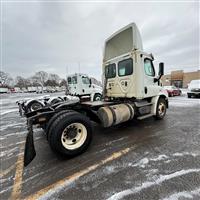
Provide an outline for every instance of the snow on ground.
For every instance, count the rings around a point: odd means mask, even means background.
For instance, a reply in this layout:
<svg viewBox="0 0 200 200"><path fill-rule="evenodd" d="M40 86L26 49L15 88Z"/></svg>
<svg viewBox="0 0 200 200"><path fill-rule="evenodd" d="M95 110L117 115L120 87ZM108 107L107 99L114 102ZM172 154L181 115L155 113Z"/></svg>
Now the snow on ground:
<svg viewBox="0 0 200 200"><path fill-rule="evenodd" d="M200 168L196 169L192 169L176 171L176 172L166 175L161 175L156 179L155 179L152 181L143 182L141 185L142 186L139 186L124 190L113 195L106 200L117 200L122 199L127 196L133 194L140 192L143 190L155 185L158 185L168 180L185 175L191 173L195 173L195 172L199 173L200 172ZM195 193L196 195L196 190Z"/></svg>
<svg viewBox="0 0 200 200"><path fill-rule="evenodd" d="M188 98L185 96L178 96L176 97L169 97L169 108L170 106L175 107L191 107L195 106L199 108L200 104L200 99L198 98Z"/></svg>
<svg viewBox="0 0 200 200"><path fill-rule="evenodd" d="M190 191L186 191L175 193L171 195L170 195L163 199L164 200L179 200L183 198L193 199L194 196L196 196L200 197L200 188L196 188L195 190Z"/></svg>
<svg viewBox="0 0 200 200"><path fill-rule="evenodd" d="M107 165L101 170L97 170L89 174L82 179L76 180L72 182L67 182L61 187L53 189L46 194L42 199L46 197L50 199L54 194L62 190L67 190L73 187L76 187L77 182L82 183L82 190L87 191L96 188L101 184L107 181L109 175L115 174L120 172L127 168L131 168L135 170L142 170L146 177L146 179L141 184L137 182L129 188L117 192L116 194L107 196L109 200L110 199L122 199L128 195L137 193L143 190L162 183L177 177L180 177L190 173L200 173L200 168L194 168L178 170L174 172L169 172L169 174L165 174L160 172L154 165L159 165L163 163L167 164L185 156L192 157L196 160L196 157L200 156L198 152L192 152L187 151L183 152L176 152L168 155L168 154L161 153L156 156L151 156L145 153L142 158L137 160L133 160L123 161L123 163L118 162L114 164ZM5 141L9 139L18 135L23 136L28 132L24 130L19 132L9 131L12 128L20 128L20 124L24 127L21 121L15 122L15 117L18 116L18 110L16 102L17 100L30 97L37 97L40 95L32 94L12 94L8 95L4 95L0 102L1 108L1 117L5 118L0 130L7 131L6 134L0 136L0 142L4 140ZM179 97L173 97L169 98L169 106L176 107L195 107L199 108L200 103L200 99L189 99L183 95ZM177 193L171 194L163 199L177 199L183 197L187 198L191 198L195 195L198 195L200 192L198 188L191 191L184 191ZM13 154L19 151L15 148L16 143L11 144L9 151L4 150L7 144L6 142L1 148L0 158L13 156ZM108 145L104 144L105 147L109 146L115 141L119 142L127 137L122 137L122 138L108 142ZM12 121L7 117L14 113ZM22 143L24 141L18 141L18 144ZM54 96L59 96L59 94L55 93ZM92 183L91 186L87 183ZM38 136L36 129L36 136ZM40 175L39 173L34 176ZM40 137L36 137L37 140ZM101 150L105 152L105 149Z"/></svg>

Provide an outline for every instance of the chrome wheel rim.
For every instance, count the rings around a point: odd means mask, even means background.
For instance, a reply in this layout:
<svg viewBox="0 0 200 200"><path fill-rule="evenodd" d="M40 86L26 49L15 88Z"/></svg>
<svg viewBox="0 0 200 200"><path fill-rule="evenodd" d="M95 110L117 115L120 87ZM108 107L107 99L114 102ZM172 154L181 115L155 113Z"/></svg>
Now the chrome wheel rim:
<svg viewBox="0 0 200 200"><path fill-rule="evenodd" d="M159 102L158 111L159 116L161 116L162 117L165 113L166 107L164 103L162 101L160 104Z"/></svg>
<svg viewBox="0 0 200 200"><path fill-rule="evenodd" d="M37 103L32 104L31 109L31 111L34 111L39 109L42 108L41 104L37 102Z"/></svg>
<svg viewBox="0 0 200 200"><path fill-rule="evenodd" d="M85 126L83 124L79 123L73 123L69 125L63 130L61 137L61 140L62 144L66 149L73 150L78 148L82 146L85 141L87 137L87 130Z"/></svg>
<svg viewBox="0 0 200 200"><path fill-rule="evenodd" d="M101 99L100 95L99 97L98 95L95 99L95 101L100 101Z"/></svg>

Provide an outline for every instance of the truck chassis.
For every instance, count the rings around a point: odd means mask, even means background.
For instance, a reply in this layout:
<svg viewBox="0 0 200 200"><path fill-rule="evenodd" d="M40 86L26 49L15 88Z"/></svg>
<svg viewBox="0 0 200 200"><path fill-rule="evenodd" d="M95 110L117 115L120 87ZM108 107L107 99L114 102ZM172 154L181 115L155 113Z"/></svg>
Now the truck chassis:
<svg viewBox="0 0 200 200"><path fill-rule="evenodd" d="M68 157L73 157L78 155L84 152L89 146L92 139L92 128L91 121L95 122L105 127L109 127L105 124L104 119L99 114L99 109L106 108L110 110L112 114L113 123L108 126L113 126L119 123L115 111L114 113L115 106L125 104L130 111L129 107L133 107L133 112L130 116L126 121L133 119L143 119L148 117L153 116L157 119L163 119L165 115L166 111L168 107L168 99L164 95L158 96L158 101L152 104L152 98L140 101L135 100L118 99L111 101L81 102L73 100L49 106L30 112L26 113L27 121L28 134L27 134L24 157L24 166L26 166L33 160L36 155L36 153L34 145L33 128L34 125L38 125L45 131L47 139L52 150L58 153ZM152 107L155 107L156 103L156 109L155 114L151 114Z"/></svg>

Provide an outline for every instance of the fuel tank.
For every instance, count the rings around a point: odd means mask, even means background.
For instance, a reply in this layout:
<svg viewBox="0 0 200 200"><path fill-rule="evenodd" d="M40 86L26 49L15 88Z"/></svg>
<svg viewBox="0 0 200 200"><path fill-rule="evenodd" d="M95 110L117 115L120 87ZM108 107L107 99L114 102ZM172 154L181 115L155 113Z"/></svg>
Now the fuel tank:
<svg viewBox="0 0 200 200"><path fill-rule="evenodd" d="M128 104L119 104L111 106L106 106L99 108L98 113L98 115L101 121L103 127L108 127L119 124L126 121L133 119L134 115L134 109L132 105L127 103Z"/></svg>

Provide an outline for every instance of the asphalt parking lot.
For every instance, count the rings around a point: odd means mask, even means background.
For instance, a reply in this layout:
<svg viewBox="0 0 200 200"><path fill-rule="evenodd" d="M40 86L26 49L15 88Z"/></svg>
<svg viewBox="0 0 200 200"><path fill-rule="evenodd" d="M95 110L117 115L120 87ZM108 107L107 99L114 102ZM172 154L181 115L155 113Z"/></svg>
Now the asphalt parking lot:
<svg viewBox="0 0 200 200"><path fill-rule="evenodd" d="M37 155L33 162L25 168L23 168L23 157L24 143L26 135L26 119L19 116L17 106L14 101L23 98L23 94L10 94L8 95L1 95L1 110L0 159L1 163L0 182L0 199L64 199L73 200L84 199L88 200L117 199L153 199L193 199L200 200L200 107L200 99L189 99L184 95L177 97L171 97L169 100L169 107L165 119L161 121L156 121L152 118L141 121L131 121L110 129L104 129L94 123L94 134L92 143L87 152L73 159L64 159L59 157L52 152L43 132L41 129L35 129L35 144Z"/></svg>

